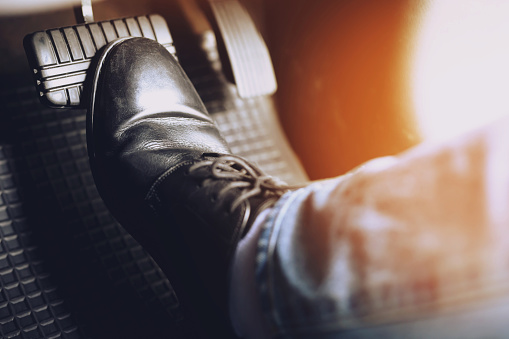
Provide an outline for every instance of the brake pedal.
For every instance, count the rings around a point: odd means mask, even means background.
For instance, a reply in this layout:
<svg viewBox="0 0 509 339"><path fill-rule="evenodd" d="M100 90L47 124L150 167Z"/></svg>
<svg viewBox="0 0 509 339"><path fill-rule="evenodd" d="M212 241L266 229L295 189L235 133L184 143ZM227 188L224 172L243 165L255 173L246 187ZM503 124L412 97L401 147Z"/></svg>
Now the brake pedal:
<svg viewBox="0 0 509 339"><path fill-rule="evenodd" d="M106 44L118 38L131 36L136 37L146 37L157 41L161 44L176 58L176 52L172 38L165 19L159 15L147 15L78 25L35 32L28 35L24 38L24 45L30 66L32 70L41 102L51 107L57 108L74 107L84 107L87 103L83 102L82 96L84 83L93 57Z"/></svg>

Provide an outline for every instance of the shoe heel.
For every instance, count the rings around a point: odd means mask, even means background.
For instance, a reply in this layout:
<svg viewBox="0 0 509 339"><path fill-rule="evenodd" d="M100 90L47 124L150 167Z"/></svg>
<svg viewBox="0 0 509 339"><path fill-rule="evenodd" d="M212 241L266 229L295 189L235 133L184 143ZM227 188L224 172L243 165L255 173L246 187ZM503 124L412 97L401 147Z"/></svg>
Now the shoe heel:
<svg viewBox="0 0 509 339"><path fill-rule="evenodd" d="M27 35L24 39L24 47L34 78L41 103L54 108L85 107L89 104L82 99L83 87L92 59L101 48L113 40L124 37L146 37L157 41L165 47L176 58L176 52L170 32L164 18L159 15L147 15L78 25L35 32Z"/></svg>

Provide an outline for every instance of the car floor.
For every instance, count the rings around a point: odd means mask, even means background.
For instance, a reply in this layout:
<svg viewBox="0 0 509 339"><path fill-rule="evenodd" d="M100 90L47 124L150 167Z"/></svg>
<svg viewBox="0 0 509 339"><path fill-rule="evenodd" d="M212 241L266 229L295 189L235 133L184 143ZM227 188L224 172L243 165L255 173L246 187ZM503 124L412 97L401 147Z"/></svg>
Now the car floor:
<svg viewBox="0 0 509 339"><path fill-rule="evenodd" d="M0 17L0 157L0 336L7 338L188 338L197 334L190 321L182 316L176 296L168 280L154 261L108 212L96 190L89 166L86 145L86 109L50 109L39 102L22 45L23 37L30 32L76 24L72 9L44 13L33 13L21 16ZM202 44L206 36L197 36L195 46L182 46L177 51L182 64L234 152L256 162L269 173L281 177L290 183L305 182L306 176L285 140L278 123L274 105L270 96L245 100L238 98L234 85L228 82L221 71L214 44ZM122 6L103 7L96 14L96 20L102 20L150 13L154 10L145 2L128 2Z"/></svg>

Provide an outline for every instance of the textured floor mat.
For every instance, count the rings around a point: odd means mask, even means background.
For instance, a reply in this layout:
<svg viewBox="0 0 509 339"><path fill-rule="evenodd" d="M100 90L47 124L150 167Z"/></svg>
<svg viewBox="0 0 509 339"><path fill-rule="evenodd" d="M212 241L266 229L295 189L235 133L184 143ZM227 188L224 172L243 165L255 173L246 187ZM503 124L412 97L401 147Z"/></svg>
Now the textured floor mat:
<svg viewBox="0 0 509 339"><path fill-rule="evenodd" d="M302 167L289 145L280 126L272 97L268 96L261 96L248 99L241 99L235 86L227 80L221 70L221 64L212 32L207 32L201 36L201 49L180 49L178 53L180 62L195 86L210 113L218 125L219 129L231 148L233 153L240 155L256 163L269 174L280 178L290 184L302 183L308 180Z"/></svg>
<svg viewBox="0 0 509 339"><path fill-rule="evenodd" d="M10 127L0 151L0 181L1 195L0 220L1 251L0 258L4 258L4 265L0 270L2 289L0 309L0 331L3 337L50 338L99 338L160 338L172 333L177 337L178 303L169 283L155 263L109 214L96 191L89 168L85 140L85 111L45 109L40 105L31 87L2 95L2 125Z"/></svg>

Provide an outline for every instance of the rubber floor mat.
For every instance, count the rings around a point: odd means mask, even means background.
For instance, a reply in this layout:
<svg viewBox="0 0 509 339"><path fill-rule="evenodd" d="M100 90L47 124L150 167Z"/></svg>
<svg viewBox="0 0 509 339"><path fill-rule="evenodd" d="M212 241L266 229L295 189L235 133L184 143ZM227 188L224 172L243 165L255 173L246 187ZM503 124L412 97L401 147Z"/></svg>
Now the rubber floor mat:
<svg viewBox="0 0 509 339"><path fill-rule="evenodd" d="M43 338L159 338L178 332L175 325L179 318L177 301L170 284L158 267L131 236L114 220L103 204L96 190L89 167L86 147L85 122L85 110L56 110L44 108L34 95L33 88L29 87L1 95L2 109L2 127L9 126L9 131L2 131L5 138L0 149L0 186L1 190L0 225L0 281L2 288L0 295L0 330L2 337Z"/></svg>

